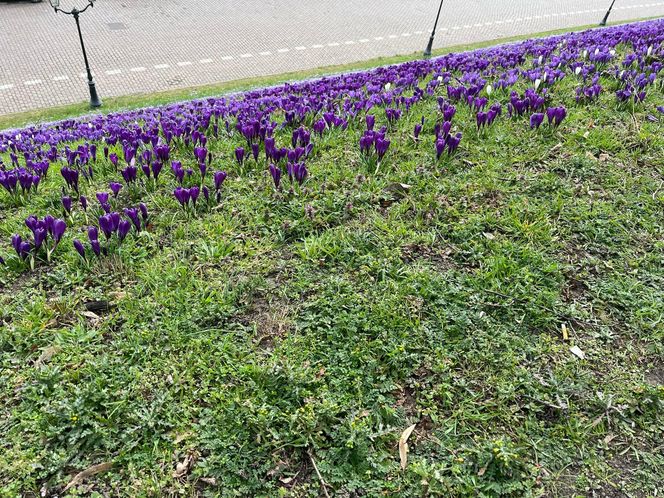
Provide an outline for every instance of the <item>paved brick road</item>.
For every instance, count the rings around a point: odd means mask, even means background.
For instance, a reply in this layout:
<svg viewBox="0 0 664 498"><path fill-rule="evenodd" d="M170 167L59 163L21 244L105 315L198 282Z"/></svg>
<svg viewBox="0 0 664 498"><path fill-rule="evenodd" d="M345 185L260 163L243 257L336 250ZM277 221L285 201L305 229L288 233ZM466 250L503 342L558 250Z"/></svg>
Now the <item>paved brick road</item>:
<svg viewBox="0 0 664 498"><path fill-rule="evenodd" d="M426 45L438 2L434 0L243 0L99 0L95 7L82 15L82 28L101 97L158 91L349 62L381 56L421 51ZM36 4L25 2L4 3L0 0L0 114L88 100L87 87L82 76L83 65L73 18L52 12L47 1ZM604 14L610 0L445 0L435 47L439 47L597 22ZM612 16L613 21L664 15L664 1L617 0ZM61 0L64 8L72 6L72 0Z"/></svg>

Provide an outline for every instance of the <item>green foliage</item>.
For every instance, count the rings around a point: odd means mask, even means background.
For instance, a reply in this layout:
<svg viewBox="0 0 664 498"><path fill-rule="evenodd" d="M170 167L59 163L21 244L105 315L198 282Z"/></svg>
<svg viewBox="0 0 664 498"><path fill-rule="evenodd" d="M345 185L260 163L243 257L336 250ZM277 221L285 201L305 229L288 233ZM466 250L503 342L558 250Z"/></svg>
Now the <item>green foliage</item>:
<svg viewBox="0 0 664 498"><path fill-rule="evenodd" d="M416 145L408 136L421 115L433 115L435 102L427 99L398 124L387 159L376 176L361 168L355 135L330 135L316 151L309 182L299 193L273 193L267 173L257 168L226 182L220 208L187 219L171 200L154 193L153 228L139 240L128 239L117 255L86 267L72 251L63 251L33 274L14 269L0 274L0 496L36 496L43 489L58 495L77 472L102 462L113 462L113 470L90 477L68 492L113 495L321 496L313 461L336 496L610 496L618 490L632 496L652 496L661 489L663 416L664 202L664 126L648 120L649 109L616 110L611 95L604 95L592 117L575 109L558 132L535 134L523 122L500 120L480 139L472 139L473 122L461 111L459 121L468 137L458 158L436 164L431 142ZM0 236L4 242L30 211L47 212L59 204L58 184L49 178L31 206L3 207ZM400 469L397 443L404 428L415 423L406 470ZM573 82L563 82L556 92L566 104L573 105ZM95 316L86 311L85 302L107 300L111 307ZM411 185L400 199L388 197L394 183ZM222 143L213 153L228 158L235 144ZM587 355L583 361L568 351L575 344ZM648 96L655 106L664 104L661 91ZM110 170L97 179L101 190L111 176ZM571 340L562 340L563 324Z"/></svg>

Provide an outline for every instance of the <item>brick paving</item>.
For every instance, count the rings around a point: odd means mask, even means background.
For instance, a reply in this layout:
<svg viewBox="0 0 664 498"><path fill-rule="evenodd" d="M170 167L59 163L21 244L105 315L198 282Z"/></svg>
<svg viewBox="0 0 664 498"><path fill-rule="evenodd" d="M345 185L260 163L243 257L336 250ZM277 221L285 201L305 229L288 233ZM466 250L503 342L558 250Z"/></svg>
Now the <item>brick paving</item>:
<svg viewBox="0 0 664 498"><path fill-rule="evenodd" d="M98 0L95 6L81 16L82 29L100 97L153 92L359 61L375 57L423 51L427 42L438 4L437 0L348 0L341 2L314 0L247 0L240 2L228 0ZM83 63L73 17L53 13L48 3L6 2L0 2L0 115L88 100ZM445 0L435 46L440 47L599 22L608 6L610 0L490 0ZM645 3L640 0L617 1L611 17L612 21L664 15L664 1ZM61 0L62 8L74 6L73 0Z"/></svg>

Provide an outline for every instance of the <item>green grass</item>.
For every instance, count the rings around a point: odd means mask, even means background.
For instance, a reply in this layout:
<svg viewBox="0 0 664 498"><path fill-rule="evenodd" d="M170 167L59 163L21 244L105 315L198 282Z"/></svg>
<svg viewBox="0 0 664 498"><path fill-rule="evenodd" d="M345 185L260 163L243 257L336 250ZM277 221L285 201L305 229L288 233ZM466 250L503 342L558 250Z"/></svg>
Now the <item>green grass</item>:
<svg viewBox="0 0 664 498"><path fill-rule="evenodd" d="M664 103L661 89L648 97L648 109L616 110L612 94L590 107L574 106L572 81L565 81L554 92L569 108L570 115L559 132L531 132L523 121L502 120L478 139L467 107L455 119L465 132L460 156L436 164L430 141L416 146L409 136L420 115L434 115L435 101L423 101L391 132L392 146L379 175L364 170L357 151L358 131L330 135L318 149L307 188L294 194L275 194L263 169L228 177L222 208L199 216L184 216L164 187L151 198L153 229L125 243L119 254L86 267L71 249L71 232L49 268L0 273L0 496L37 496L42 488L57 493L81 470L108 461L114 468L87 479L69 493L98 496L321 496L313 461L335 496L653 496L662 491L664 414L664 323L664 126L646 119L650 107ZM53 172L32 205L10 210L1 196L0 236L3 246L31 212L56 212L61 193ZM397 443L403 429L415 423L406 471L400 470ZM113 308L96 316L85 313L85 302L108 299ZM395 182L411 185L402 197L390 192ZM234 145L222 140L214 144L227 158ZM175 478L176 465L189 457L192 462ZM584 361L569 352L572 344L586 352ZM96 178L100 190L113 175L109 172ZM562 325L569 329L569 341L562 340Z"/></svg>
<svg viewBox="0 0 664 498"><path fill-rule="evenodd" d="M294 81L357 70L363 70L422 58L420 52L412 54L378 58L341 65L327 66L283 74L237 80L208 85L153 93L103 98L103 107L99 112L105 113L152 106L207 97L275 85L290 81ZM12 114L0 115L0 130L16 128L36 123L54 121L82 115L91 111L87 102L34 110ZM528 35L501 38L477 43L459 45L433 50L433 57L455 52L466 51L495 45L499 43L508 43L534 37L548 36L592 28L595 24L551 31ZM608 25L622 24L628 21L617 23L608 23Z"/></svg>

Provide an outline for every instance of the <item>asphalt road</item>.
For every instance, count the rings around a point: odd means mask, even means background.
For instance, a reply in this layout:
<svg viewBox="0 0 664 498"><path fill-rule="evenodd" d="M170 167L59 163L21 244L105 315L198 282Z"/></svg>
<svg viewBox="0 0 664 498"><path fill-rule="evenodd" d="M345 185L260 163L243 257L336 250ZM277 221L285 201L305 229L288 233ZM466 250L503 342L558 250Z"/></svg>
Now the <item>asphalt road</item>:
<svg viewBox="0 0 664 498"><path fill-rule="evenodd" d="M312 68L422 50L426 45L438 5L437 0L348 0L341 2L328 0L98 0L95 6L81 16L82 28L97 86L102 97L151 92ZM83 73L84 67L73 17L53 13L48 3L0 2L0 114L4 114L88 100L88 92ZM603 17L611 0L445 0L434 48L594 23ZM611 18L616 21L664 15L664 1L617 0ZM62 8L74 6L73 0L61 0Z"/></svg>

